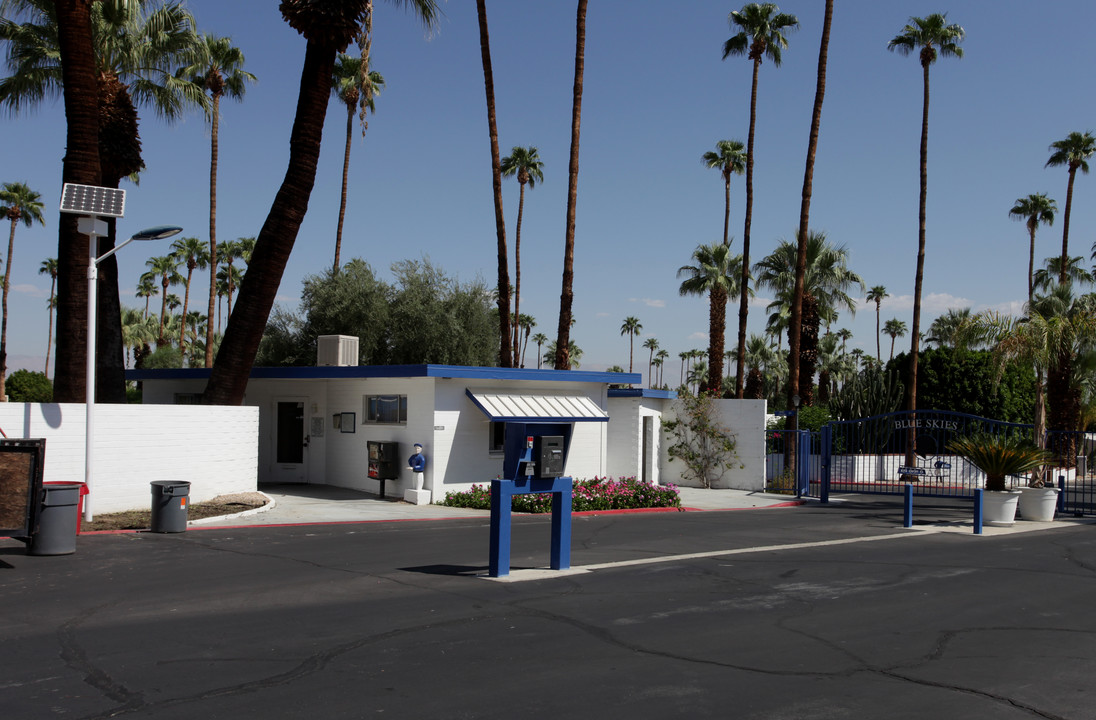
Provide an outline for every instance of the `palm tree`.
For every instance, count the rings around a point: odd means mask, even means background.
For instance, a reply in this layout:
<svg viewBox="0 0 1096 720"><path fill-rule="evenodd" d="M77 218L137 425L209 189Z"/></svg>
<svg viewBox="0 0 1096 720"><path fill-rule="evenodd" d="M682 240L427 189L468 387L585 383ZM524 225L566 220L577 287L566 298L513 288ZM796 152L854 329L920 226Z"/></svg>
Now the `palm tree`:
<svg viewBox="0 0 1096 720"><path fill-rule="evenodd" d="M789 387L799 386L801 354L799 340L802 335L804 283L809 226L809 212L813 189L813 176L825 89L827 58L833 11L833 0L826 0L823 25L816 76L816 88L801 197L799 224L799 233L797 237L797 257L790 322L791 334L789 349ZM786 409L793 411L788 427L798 430L798 415L793 392L786 400ZM795 473L795 459L791 457L788 469ZM827 317L826 323L827 331L831 321Z"/></svg>
<svg viewBox="0 0 1096 720"><path fill-rule="evenodd" d="M496 111L488 27L485 0L477 0L477 14L488 119L497 246L497 298L500 327L500 346L499 363L501 367L512 367L512 343L510 319L510 290L506 235L503 208L501 178L501 165L496 118Z"/></svg>
<svg viewBox="0 0 1096 720"><path fill-rule="evenodd" d="M208 116L211 126L210 199L209 228L209 257L210 277L208 303L208 314L212 316L216 299L215 281L219 259L216 230L217 182L219 155L219 137L220 99L225 96L240 101L245 94L247 84L255 82L257 77L243 69L245 58L241 50L233 45L231 39L204 33L201 38L202 54L199 60L180 71L179 75L188 79L209 94L210 101ZM206 350L204 367L212 367L212 327L208 327L206 337Z"/></svg>
<svg viewBox="0 0 1096 720"><path fill-rule="evenodd" d="M818 334L823 318L835 318L838 306L847 309L851 316L855 314L856 302L848 293L855 286L863 287L863 280L858 274L848 269L848 252L845 246L831 246L824 232L812 231L808 234L803 280L803 308L799 347L800 371L797 388L791 388L791 393L800 395L802 404L807 407L813 404L812 384L817 356ZM770 311L793 302L793 293L797 275L798 244L783 240L774 251L756 264L754 268L758 283L775 291L777 298L767 307Z"/></svg>
<svg viewBox="0 0 1096 720"><path fill-rule="evenodd" d="M716 143L716 151L707 151L702 157L702 161L708 169L719 169L725 184L725 211L723 241L725 245L729 243L730 187L732 174L742 175L745 171L746 163L746 156L745 147L741 141L735 140L721 140Z"/></svg>
<svg viewBox="0 0 1096 720"><path fill-rule="evenodd" d="M657 351L655 358L655 362L659 371L659 376L657 384L659 388L664 386L663 373L665 360L669 358L670 356L669 352L663 348Z"/></svg>
<svg viewBox="0 0 1096 720"><path fill-rule="evenodd" d="M502 177L516 176L520 187L518 211L515 234L515 271L514 312L517 316L520 311L521 272L520 267L520 246L525 188L527 183L531 190L537 182L543 182L543 163L539 158L537 148L532 146L525 148L514 146L510 155L501 160L500 169ZM520 328L516 327L513 330L513 343L515 362L518 355Z"/></svg>
<svg viewBox="0 0 1096 720"><path fill-rule="evenodd" d="M150 344L156 340L157 334L157 329L153 321L144 313L137 309L123 307L121 321L123 332L123 347L133 356L135 364L140 365L144 358L150 351Z"/></svg>
<svg viewBox="0 0 1096 720"><path fill-rule="evenodd" d="M585 26L588 0L578 0L576 22L576 42L569 169L568 195L563 276L559 318L557 332L557 353L554 364L557 369L564 369L570 366L568 355L570 347L570 327L572 319L574 240L575 236L581 116L584 68Z"/></svg>
<svg viewBox="0 0 1096 720"><path fill-rule="evenodd" d="M1071 132L1065 139L1052 143L1049 148L1053 152L1044 167L1049 167L1066 165L1068 172L1068 180L1066 201L1063 217L1063 232L1060 283L1067 282L1066 267L1069 258L1068 249L1069 226L1071 213L1073 189L1076 172L1079 168L1083 173L1088 174L1089 170L1087 159L1096 153L1096 139L1091 132Z"/></svg>
<svg viewBox="0 0 1096 720"><path fill-rule="evenodd" d="M980 344L970 307L957 309L952 308L936 318L930 325L925 339L925 343L933 343L939 348L949 347L957 349L974 349Z"/></svg>
<svg viewBox="0 0 1096 720"><path fill-rule="evenodd" d="M620 329L621 336L628 335L630 348L629 367L628 373L633 372L634 342L634 338L642 329L642 325L637 317L631 316L627 316L624 320Z"/></svg>
<svg viewBox="0 0 1096 720"><path fill-rule="evenodd" d="M749 125L746 161L746 199L741 270L738 340L738 364L736 386L736 397L743 398L743 388L742 384L748 313L751 226L753 201L753 172L755 156L755 136L757 89L760 66L764 57L768 57L776 68L781 65L783 51L788 45L785 33L798 28L798 19L793 15L781 13L775 3L749 3L739 11L732 11L728 18L731 29L740 28L739 32L724 43L722 58L745 55L753 64Z"/></svg>
<svg viewBox="0 0 1096 720"><path fill-rule="evenodd" d="M877 360L881 360L880 337L880 319L881 303L884 298L889 296L884 285L871 287L866 296L866 302L875 302L877 319L876 325L877 353Z"/></svg>
<svg viewBox="0 0 1096 720"><path fill-rule="evenodd" d="M0 191L0 218L7 218L10 222L9 242L3 281L0 327L0 401L6 401L5 382L7 371L7 352L6 333L9 315L8 310L8 301L16 227L20 222L27 228L44 222L42 211L44 206L39 193L30 189L24 182L4 183Z"/></svg>
<svg viewBox="0 0 1096 720"><path fill-rule="evenodd" d="M520 355L515 351L515 366L524 367L524 357L532 330L537 324L535 318L526 314L520 314L517 318L516 328L519 333L524 335L524 341L521 345L520 350Z"/></svg>
<svg viewBox="0 0 1096 720"><path fill-rule="evenodd" d="M146 263L150 275L160 278L162 290L162 302L157 339L158 345L162 345L164 341L164 328L165 318L167 314L169 299L176 296L169 296L168 289L171 285L182 283L186 281L178 271L178 258L173 255L168 255L150 258Z"/></svg>
<svg viewBox="0 0 1096 720"><path fill-rule="evenodd" d="M367 127L366 114L375 112L375 98L385 86L384 78L377 72L371 69L366 70L366 58L356 58L344 53L339 53L335 63L332 88L332 95L344 104L347 110L346 129L340 206L338 218L333 269L337 272L340 266L340 254L347 198L348 177L355 111L359 109L363 140Z"/></svg>
<svg viewBox="0 0 1096 720"><path fill-rule="evenodd" d="M887 335L891 338L891 342L890 359L893 360L894 354L894 343L896 338L905 336L907 329L905 322L897 319L892 319L887 321L883 329L883 333Z"/></svg>
<svg viewBox="0 0 1096 720"><path fill-rule="evenodd" d="M751 334L746 347L746 356L744 365L748 368L744 394L746 399L764 399L764 386L762 369L771 363L774 357L774 352L762 336Z"/></svg>
<svg viewBox="0 0 1096 720"><path fill-rule="evenodd" d="M1056 285L1061 284L1062 268L1061 256L1053 256L1044 259L1044 267L1036 271L1032 278L1032 284L1035 291L1046 293L1053 289ZM1065 269L1066 282L1076 285L1091 284L1095 281L1093 273L1083 266L1084 256L1072 256L1066 264Z"/></svg>
<svg viewBox="0 0 1096 720"><path fill-rule="evenodd" d="M548 342L548 337L543 333L538 333L532 336L532 340L537 346L537 368L541 370L542 352L542 345Z"/></svg>
<svg viewBox="0 0 1096 720"><path fill-rule="evenodd" d="M187 316L189 305L189 293L194 269L203 269L209 264L210 258L207 244L194 237L176 239L171 246L174 256L187 268L183 306L183 317ZM180 338L180 351L185 357L186 353L185 337Z"/></svg>
<svg viewBox="0 0 1096 720"><path fill-rule="evenodd" d="M935 13L924 18L911 17L900 33L888 43L888 49L906 55L918 50L923 73L923 102L920 147L920 185L918 227L918 250L916 263L913 316L912 320L910 362L907 408L912 412L917 409L916 394L919 346L921 334L920 327L921 304L924 264L926 223L928 128L930 88L929 81L929 67L940 56L961 58L964 52L960 45L966 35L964 29L957 24L947 24L946 14ZM912 422L909 430L905 462L907 466L914 464L916 430Z"/></svg>
<svg viewBox="0 0 1096 720"><path fill-rule="evenodd" d="M98 186L101 180L98 138L99 128L98 77L96 66L91 17L92 3L81 0L55 0L51 5L54 11L58 52L65 80L62 92L66 122L66 139L62 170L62 182ZM55 402L83 402L86 397L86 369L87 239L78 229L77 216L63 213L59 221L58 248L57 340L53 398Z"/></svg>
<svg viewBox="0 0 1096 720"><path fill-rule="evenodd" d="M319 3L308 0L282 0L279 7L285 21L305 37L306 46L297 107L290 143L290 157L287 171L259 235L248 271L248 282L241 287L235 312L230 316L202 401L211 404L241 404L252 366L287 263L297 236L314 183L335 59L357 37L368 43L372 0L347 0ZM429 27L434 23L439 12L436 0L403 0Z"/></svg>
<svg viewBox="0 0 1096 720"><path fill-rule="evenodd" d="M722 382L725 341L726 311L727 298L738 291L741 256L731 253L728 245L718 243L711 245L699 245L691 256L696 264L679 268L677 276L686 278L678 288L681 296L709 294L709 335L708 364L711 370L707 378L709 392L719 398L722 394Z"/></svg>
<svg viewBox="0 0 1096 720"><path fill-rule="evenodd" d="M89 19L98 84L93 97L97 108L100 174L95 185L118 188L119 182L143 169L137 111L140 106L151 107L159 116L171 122L189 108L208 105L199 87L175 75L178 69L193 62L202 52L192 17L180 1L171 0L152 8L152 3L92 3ZM13 0L11 4L29 15L28 23L3 25L4 38L10 40L13 76L0 83L0 101L17 112L58 94L67 78L62 68L59 37L60 8L41 0ZM110 256L99 264L97 377L99 401L126 402L116 257ZM65 300L66 262L59 250L59 277L62 288L58 311L58 357L78 351L82 366L84 351L61 341L61 334L69 330L68 304ZM115 247L115 223L108 222L108 235L100 242L99 253L104 253ZM57 369L61 387L54 397L66 401L74 385ZM86 279L87 253L77 265ZM86 319L86 300L81 292L83 314Z"/></svg>
<svg viewBox="0 0 1096 720"><path fill-rule="evenodd" d="M1091 350L1096 339L1096 313L1092 295L1075 298L1069 283L1056 286L1048 295L1038 297L1028 306L1026 316L1018 320L993 313L982 313L977 320L992 332L996 340L994 352L1000 363L1019 361L1032 364L1036 371L1036 401L1035 438L1037 445L1044 446L1045 428L1064 432L1058 436L1064 440L1058 448L1064 462L1072 464L1075 454L1069 433L1080 429L1080 381L1072 373L1072 359L1082 351ZM1047 378L1044 392L1043 376ZM1049 413L1045 405L1049 402Z"/></svg>
<svg viewBox="0 0 1096 720"><path fill-rule="evenodd" d="M243 275L239 269L234 267L230 264L225 264L219 269L217 278L219 286L223 286L224 291L224 295L227 299L227 316L231 319L233 312L233 295L242 282Z"/></svg>
<svg viewBox="0 0 1096 720"><path fill-rule="evenodd" d="M1035 241L1036 230L1039 224L1052 225L1057 211L1056 202L1044 193L1029 194L1026 198L1018 198L1009 212L1009 216L1017 220L1024 220L1030 237L1028 284L1028 302L1032 302L1034 295L1033 279L1034 271Z"/></svg>
<svg viewBox="0 0 1096 720"><path fill-rule="evenodd" d="M569 366L561 369L568 370L576 370L580 368L580 362L579 362L584 352L571 340L567 355L569 359ZM557 350L555 341L551 341L548 346L543 358L544 363L553 362L558 358L559 354Z"/></svg>
<svg viewBox="0 0 1096 720"><path fill-rule="evenodd" d="M150 298L159 294L159 290L155 283L155 278L147 273L142 275L139 280L135 294L136 297L145 299L146 303L143 316L147 317L149 312L149 304Z"/></svg>
<svg viewBox="0 0 1096 720"><path fill-rule="evenodd" d="M853 334L848 328L843 328L838 330L836 334L841 339L842 345L842 353L846 352L845 351L847 341L852 338Z"/></svg>
<svg viewBox="0 0 1096 720"><path fill-rule="evenodd" d="M660 347L657 339L653 337L649 337L643 342L643 347L649 349L648 380L648 386L652 388L654 387L652 372L655 351Z"/></svg>
<svg viewBox="0 0 1096 720"><path fill-rule="evenodd" d="M47 349L44 373L48 378L49 372L49 359L52 347L53 327L53 316L56 305L57 258L48 258L41 263L39 270L39 274L48 274L51 279L51 288L48 302L49 318L49 322L47 338Z"/></svg>

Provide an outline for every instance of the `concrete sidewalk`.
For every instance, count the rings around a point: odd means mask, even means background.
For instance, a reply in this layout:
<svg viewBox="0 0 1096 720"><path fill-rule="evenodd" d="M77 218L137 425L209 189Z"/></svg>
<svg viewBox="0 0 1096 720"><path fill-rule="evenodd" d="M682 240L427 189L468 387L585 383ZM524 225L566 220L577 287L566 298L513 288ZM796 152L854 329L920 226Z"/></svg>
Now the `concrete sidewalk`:
<svg viewBox="0 0 1096 720"><path fill-rule="evenodd" d="M386 498L345 488L323 485L278 484L261 486L260 491L272 499L266 506L234 515L191 521L189 527L220 527L384 521L430 520L490 516L490 511L432 505L415 506L393 497ZM706 511L764 508L801 504L793 496L724 489L679 488L682 507L687 510Z"/></svg>

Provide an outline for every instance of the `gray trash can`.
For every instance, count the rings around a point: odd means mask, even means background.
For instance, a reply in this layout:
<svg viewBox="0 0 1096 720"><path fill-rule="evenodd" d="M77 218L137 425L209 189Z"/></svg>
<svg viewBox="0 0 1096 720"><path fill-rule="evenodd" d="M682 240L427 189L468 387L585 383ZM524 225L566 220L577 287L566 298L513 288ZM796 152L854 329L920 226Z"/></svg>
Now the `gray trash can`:
<svg viewBox="0 0 1096 720"><path fill-rule="evenodd" d="M31 536L27 552L31 555L58 555L71 554L75 552L81 493L85 484L78 482L64 483L59 482L43 484L37 529Z"/></svg>
<svg viewBox="0 0 1096 720"><path fill-rule="evenodd" d="M150 531L158 533L179 533L185 531L187 520L187 505L190 486L190 482L176 481L152 481L151 486L151 512Z"/></svg>

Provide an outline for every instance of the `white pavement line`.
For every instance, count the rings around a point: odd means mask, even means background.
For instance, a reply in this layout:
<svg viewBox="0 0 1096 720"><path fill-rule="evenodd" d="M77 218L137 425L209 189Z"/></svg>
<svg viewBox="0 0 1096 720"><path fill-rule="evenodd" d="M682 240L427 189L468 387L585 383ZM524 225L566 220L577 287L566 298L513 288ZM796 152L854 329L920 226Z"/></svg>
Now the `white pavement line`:
<svg viewBox="0 0 1096 720"><path fill-rule="evenodd" d="M506 576L495 578L484 575L483 579L505 582L518 582L545 579L600 570L670 562L676 562L733 555L784 550L791 550L906 538L912 535L931 533L932 529L913 528L904 533L892 535L870 536L835 540L752 547L654 557L579 566L560 571L541 568L514 571Z"/></svg>

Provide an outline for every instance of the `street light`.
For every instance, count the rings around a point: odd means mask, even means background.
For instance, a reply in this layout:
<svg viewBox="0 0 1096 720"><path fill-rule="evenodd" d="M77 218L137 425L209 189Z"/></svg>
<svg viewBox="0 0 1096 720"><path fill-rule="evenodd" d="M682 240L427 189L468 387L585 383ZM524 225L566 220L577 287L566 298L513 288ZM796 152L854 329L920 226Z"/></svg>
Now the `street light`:
<svg viewBox="0 0 1096 720"><path fill-rule="evenodd" d="M86 436L85 459L85 486L90 491L93 471L94 447L94 425L96 354L97 293L98 264L112 256L131 242L164 239L182 232L183 228L175 226L154 226L140 231L102 255L98 257L98 238L107 234L106 223L95 217L81 217L78 221L78 230L89 236L88 293L87 357L86 366ZM84 502L84 520L90 522L94 519L89 493Z"/></svg>

